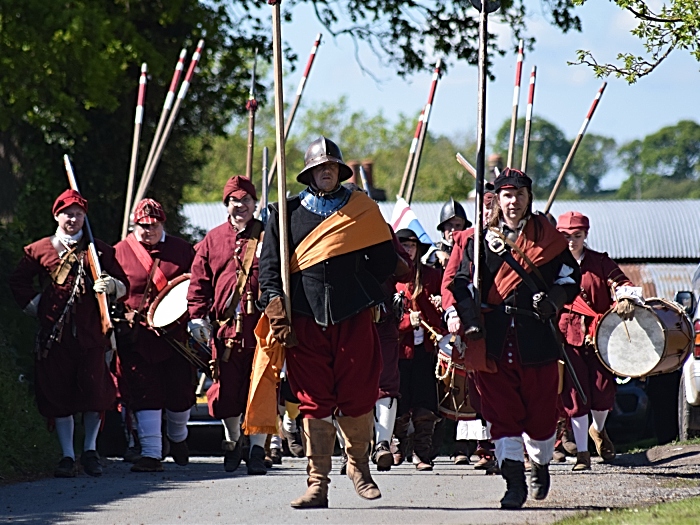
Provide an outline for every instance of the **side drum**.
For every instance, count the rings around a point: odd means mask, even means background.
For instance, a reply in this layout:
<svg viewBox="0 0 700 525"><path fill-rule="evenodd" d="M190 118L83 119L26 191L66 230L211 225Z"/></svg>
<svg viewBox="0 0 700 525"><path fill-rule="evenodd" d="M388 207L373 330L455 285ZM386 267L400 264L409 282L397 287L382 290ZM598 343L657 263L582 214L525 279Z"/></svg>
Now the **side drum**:
<svg viewBox="0 0 700 525"><path fill-rule="evenodd" d="M630 321L624 321L611 309L601 319L596 328L595 346L599 357L605 367L618 376L636 378L672 372L680 368L691 350L694 339L694 331L690 320L680 305L661 298L648 298L644 306L635 307L634 318Z"/></svg>
<svg viewBox="0 0 700 525"><path fill-rule="evenodd" d="M435 374L438 381L438 411L441 416L456 421L476 419L476 412L469 400L469 383L467 377L467 371L463 363L463 352L460 339L456 337L453 341L451 336L445 336L438 343L438 356Z"/></svg>
<svg viewBox="0 0 700 525"><path fill-rule="evenodd" d="M187 273L179 276L169 282L167 286L163 288L150 306L147 313L147 322L151 327L165 330L166 332L186 322L188 314L187 303L187 294L190 282L190 278L191 274Z"/></svg>

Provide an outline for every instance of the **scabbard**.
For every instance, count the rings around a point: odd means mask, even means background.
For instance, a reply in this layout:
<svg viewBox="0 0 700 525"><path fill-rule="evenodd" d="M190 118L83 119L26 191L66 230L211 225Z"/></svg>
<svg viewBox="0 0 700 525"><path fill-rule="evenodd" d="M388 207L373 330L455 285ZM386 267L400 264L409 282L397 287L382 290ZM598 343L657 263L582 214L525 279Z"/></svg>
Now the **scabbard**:
<svg viewBox="0 0 700 525"><path fill-rule="evenodd" d="M568 355L566 352L564 344L560 340L558 331L551 318L548 323L553 333L555 340L560 347L561 351L561 357L572 380L575 388L583 404L587 404L587 397L584 392L583 389Z"/></svg>

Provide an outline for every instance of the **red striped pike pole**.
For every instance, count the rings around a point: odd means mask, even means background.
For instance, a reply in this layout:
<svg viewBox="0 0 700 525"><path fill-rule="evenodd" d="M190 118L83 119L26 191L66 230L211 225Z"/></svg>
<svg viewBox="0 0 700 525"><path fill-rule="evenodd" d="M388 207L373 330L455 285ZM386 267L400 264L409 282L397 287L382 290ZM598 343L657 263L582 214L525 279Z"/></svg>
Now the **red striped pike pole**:
<svg viewBox="0 0 700 525"><path fill-rule="evenodd" d="M138 188L141 189L144 178L148 172L154 156L168 115L173 105L175 99L175 95L182 71L184 70L184 62L187 51L184 47L179 56L169 88L153 138Z"/></svg>
<svg viewBox="0 0 700 525"><path fill-rule="evenodd" d="M517 125L518 111L521 81L523 61L523 40L520 39L517 57L515 84L514 88L513 105L508 152L507 161L507 166L512 167L514 154Z"/></svg>
<svg viewBox="0 0 700 525"><path fill-rule="evenodd" d="M420 135L422 125L424 116L425 107L421 109L421 110L414 135L410 147L407 161L397 197L403 197L405 192L413 160Z"/></svg>
<svg viewBox="0 0 700 525"><path fill-rule="evenodd" d="M550 195L547 203L543 212L547 214L550 210L557 193L565 175L584 136L588 125L594 113L606 87L607 82L603 82L596 95L587 114L576 138L567 157Z"/></svg>
<svg viewBox="0 0 700 525"><path fill-rule="evenodd" d="M304 91L306 83L315 59L318 47L320 46L322 34L318 33L315 40L303 74L296 92L296 96L290 111L284 130L284 141L287 139ZM277 171L277 154L273 159L271 167L268 174L268 185L271 186Z"/></svg>
<svg viewBox="0 0 700 525"><path fill-rule="evenodd" d="M128 178L125 207L122 227L121 238L123 239L127 236L130 219L130 214L132 206L132 201L133 189L138 159L140 137L143 120L145 98L147 79L147 64L143 63L141 68L134 125L134 130L130 168Z"/></svg>
<svg viewBox="0 0 700 525"><path fill-rule="evenodd" d="M246 172L246 177L252 181L253 167L254 144L255 136L255 116L258 104L255 98L255 81L257 58L258 49L255 48L254 60L253 64L251 85L249 93L249 98L246 104L246 108L249 113L248 140L247 147Z"/></svg>
<svg viewBox="0 0 700 525"><path fill-rule="evenodd" d="M523 147L521 165L521 171L526 172L529 152L529 147L531 131L533 109L536 80L536 66L533 66L532 71L530 76L528 98L528 102L526 112L526 118L524 134Z"/></svg>
<svg viewBox="0 0 700 525"><path fill-rule="evenodd" d="M410 204L416 184L417 176L423 149L425 144L432 107L434 100L437 85L440 77L442 60L438 58L432 78L428 102L425 107L421 129L407 185L405 193L405 199Z"/></svg>
<svg viewBox="0 0 700 525"><path fill-rule="evenodd" d="M160 139L151 164L147 172L141 182L141 186L134 202L139 202L145 195L151 182L157 168L165 146L173 129L180 107L186 95L192 80L197 65L198 65L204 45L203 39L198 42L197 47L193 55L184 79L181 85L173 107Z"/></svg>

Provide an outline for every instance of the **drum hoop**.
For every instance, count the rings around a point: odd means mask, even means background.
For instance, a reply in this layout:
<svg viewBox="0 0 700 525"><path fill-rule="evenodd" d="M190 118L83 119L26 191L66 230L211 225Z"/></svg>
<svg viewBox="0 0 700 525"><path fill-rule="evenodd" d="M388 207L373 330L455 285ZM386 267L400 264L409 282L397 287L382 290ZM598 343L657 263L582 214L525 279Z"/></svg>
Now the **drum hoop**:
<svg viewBox="0 0 700 525"><path fill-rule="evenodd" d="M153 328L164 328L162 327L155 327L153 324L153 317L158 307L163 300L170 292L174 288L186 280L191 279L191 273L185 273L176 277L167 284L158 294L153 302L149 307L146 318L148 325Z"/></svg>

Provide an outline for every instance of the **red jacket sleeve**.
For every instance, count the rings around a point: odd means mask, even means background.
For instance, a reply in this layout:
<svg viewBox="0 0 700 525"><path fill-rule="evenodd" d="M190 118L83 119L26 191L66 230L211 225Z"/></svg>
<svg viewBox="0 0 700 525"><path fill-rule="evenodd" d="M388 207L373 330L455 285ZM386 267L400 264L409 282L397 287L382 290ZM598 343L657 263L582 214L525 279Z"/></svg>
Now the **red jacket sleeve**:
<svg viewBox="0 0 700 525"><path fill-rule="evenodd" d="M467 230L454 233L453 240L454 246L446 268L442 277L441 288L442 306L445 311L457 303L450 289L462 261L468 238L472 236L475 229L471 228Z"/></svg>

